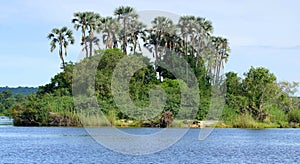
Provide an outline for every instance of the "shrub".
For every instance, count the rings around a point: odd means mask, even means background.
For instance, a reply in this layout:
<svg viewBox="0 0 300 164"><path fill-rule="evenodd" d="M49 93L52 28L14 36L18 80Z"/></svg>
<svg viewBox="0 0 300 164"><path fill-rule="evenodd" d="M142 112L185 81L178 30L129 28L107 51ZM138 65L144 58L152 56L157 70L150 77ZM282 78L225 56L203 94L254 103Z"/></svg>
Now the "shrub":
<svg viewBox="0 0 300 164"><path fill-rule="evenodd" d="M295 109L291 110L288 114L288 121L291 122L296 123L300 123L300 109Z"/></svg>

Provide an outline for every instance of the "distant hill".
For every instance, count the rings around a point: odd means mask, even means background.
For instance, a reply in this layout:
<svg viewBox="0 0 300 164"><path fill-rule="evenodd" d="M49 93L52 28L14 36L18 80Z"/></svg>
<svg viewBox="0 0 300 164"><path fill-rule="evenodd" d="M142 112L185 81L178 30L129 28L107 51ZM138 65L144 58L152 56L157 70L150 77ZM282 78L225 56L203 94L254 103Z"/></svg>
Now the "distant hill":
<svg viewBox="0 0 300 164"><path fill-rule="evenodd" d="M0 92L7 90L13 91L11 92L15 95L17 94L28 95L30 94L38 91L38 88L36 87L15 87L17 88L11 87L7 87L8 86L4 87L0 87Z"/></svg>

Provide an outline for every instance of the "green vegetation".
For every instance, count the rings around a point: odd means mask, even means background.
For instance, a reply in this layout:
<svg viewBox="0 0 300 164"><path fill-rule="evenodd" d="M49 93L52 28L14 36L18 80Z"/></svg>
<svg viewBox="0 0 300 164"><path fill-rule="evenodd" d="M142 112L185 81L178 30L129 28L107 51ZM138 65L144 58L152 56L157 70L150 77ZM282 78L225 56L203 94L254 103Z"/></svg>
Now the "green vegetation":
<svg viewBox="0 0 300 164"><path fill-rule="evenodd" d="M32 93L37 92L38 88L36 87L20 87L22 86L16 87L11 87L5 86L7 87L0 87L0 92L6 91L9 90L11 91L13 95L19 94L27 96L28 95Z"/></svg>
<svg viewBox="0 0 300 164"><path fill-rule="evenodd" d="M9 115L9 114L8 110L12 108L16 102L20 102L24 101L26 97L24 96L26 95L20 94L16 94L14 95L12 91L7 87L5 88L8 90L1 91L0 94L0 115Z"/></svg>
<svg viewBox="0 0 300 164"><path fill-rule="evenodd" d="M300 112L299 99L293 96L298 85L297 83L293 83L283 82L277 83L275 75L268 70L262 67L256 68L251 67L249 71L243 75L246 77L243 79L238 77L236 73L230 72L226 73L226 81L227 89L225 110L223 112L223 119L225 123L233 126L234 127L251 128L280 127L299 126L299 110Z"/></svg>
<svg viewBox="0 0 300 164"><path fill-rule="evenodd" d="M300 127L300 107L298 98L293 97L298 83L278 82L275 75L267 69L262 67L257 68L251 67L241 78L235 72L229 72L223 77L222 70L229 57L230 52L229 43L226 38L213 36L213 29L212 22L201 17L189 16L182 16L176 25L169 18L161 16L153 19L151 28L138 21L138 16L133 8L121 6L114 11L114 17L102 17L96 12L76 12L71 22L74 24L74 29L81 32L81 44L86 57L78 63L65 62L63 56L67 54L68 45L74 43L73 32L67 28L54 28L49 35L51 53L58 45L59 51L59 56L62 61L62 71L53 77L50 83L39 87L38 91L27 96L15 95L8 91L1 91L0 96L0 113L14 117L15 125L36 126L130 126L168 127L172 126L185 127L195 120L217 119L218 115L209 113L210 107L218 114L218 109L223 111L220 115L222 122L217 123L218 127L254 128L279 127ZM115 101L116 95L122 95L120 88L127 82L129 83L128 92L130 97L122 96L117 100L122 102L122 111ZM223 106L222 101L211 97L218 89L225 94L225 101ZM195 97L186 98L181 107L182 92L199 94L200 100ZM145 113L135 110L131 113L130 98L136 107L150 110ZM127 56L127 65L132 66L125 69L117 69L122 60ZM195 115L190 117L188 109L198 103L198 108L193 111ZM112 87L113 75L122 79ZM162 96L166 102L162 109L158 100ZM144 118L138 117L152 112L157 114ZM196 89L192 82L195 74L198 84ZM153 62L146 56L147 52L153 55ZM158 92L152 98L150 94L154 89ZM162 67L165 62L169 65L169 69ZM133 68L141 68L132 74ZM146 52L142 52L142 46L146 48ZM104 47L99 46L99 42L103 43ZM185 76L178 78L176 74ZM96 33L102 37L96 37ZM127 81L127 77L132 77ZM95 96L96 101L92 101Z"/></svg>

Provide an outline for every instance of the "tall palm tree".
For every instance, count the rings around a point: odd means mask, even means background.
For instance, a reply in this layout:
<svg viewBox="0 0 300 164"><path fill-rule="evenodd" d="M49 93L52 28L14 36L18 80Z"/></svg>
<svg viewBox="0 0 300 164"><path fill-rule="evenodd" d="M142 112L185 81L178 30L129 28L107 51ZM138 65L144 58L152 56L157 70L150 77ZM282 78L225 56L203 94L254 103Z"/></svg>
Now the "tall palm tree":
<svg viewBox="0 0 300 164"><path fill-rule="evenodd" d="M154 18L155 19L151 22L152 24L152 29L154 33L156 41L155 50L155 56L157 61L157 59L161 59L162 55L163 54L158 54L158 46L167 47L169 37L168 36L174 35L176 31L176 28L172 20L168 18L163 16L161 16Z"/></svg>
<svg viewBox="0 0 300 164"><path fill-rule="evenodd" d="M210 57L204 56L205 54L210 55L207 53L203 53L204 49L208 47L209 45L210 37L213 31L213 29L212 22L201 17L197 17L196 20L197 25L198 23L197 30L197 34L195 39L196 45L195 47L197 51L196 58L196 65L197 67L198 63L199 54L201 58L207 59Z"/></svg>
<svg viewBox="0 0 300 164"><path fill-rule="evenodd" d="M153 29L157 31L161 31L161 33L167 32L172 33L174 33L176 31L176 27L174 25L172 20L166 17L162 16L157 16L159 17L154 18L152 22L151 20L152 28Z"/></svg>
<svg viewBox="0 0 300 164"><path fill-rule="evenodd" d="M118 20L122 21L123 27L123 35L122 37L123 41L122 46L123 53L127 55L127 29L130 23L138 18L138 15L136 13L134 8L127 6L121 6L116 9L115 8L114 15L117 16L118 16Z"/></svg>
<svg viewBox="0 0 300 164"><path fill-rule="evenodd" d="M97 37L94 36L94 31L96 31L101 28L103 20L102 19L100 15L101 14L91 12L89 15L89 37L88 35L89 43L89 48L90 48L89 52L89 56L91 57L93 52L93 44L96 40L97 43L98 41Z"/></svg>
<svg viewBox="0 0 300 164"><path fill-rule="evenodd" d="M186 56L188 52L187 50L187 46L188 42L192 42L190 43L193 44L195 36L197 33L198 28L199 30L199 26L197 22L196 17L192 16L181 16L178 22L178 26L180 29L180 33L185 42L186 54Z"/></svg>
<svg viewBox="0 0 300 164"><path fill-rule="evenodd" d="M192 16L182 16L179 18L178 25L179 29L180 27L180 33L184 41L184 50L186 58L186 62L188 63L188 61L189 49L193 50L189 53L192 55L194 55L193 52L194 54L193 48L194 50L193 45L195 41L195 36L197 32L198 26L198 25L196 22L196 17ZM188 64L186 64L186 69L187 79L188 77ZM190 48L188 44L189 43L191 43L192 46Z"/></svg>
<svg viewBox="0 0 300 164"><path fill-rule="evenodd" d="M74 27L76 31L77 30L81 29L82 34L81 41L81 45L83 45L86 53L86 57L91 56L92 54L92 47L90 44L90 52L89 54L86 38L86 32L88 29L89 37L91 40L94 36L94 30L96 30L99 26L101 21L100 20L101 16L97 13L86 11L88 12L80 12L74 13L74 18L72 19L72 23L74 23Z"/></svg>
<svg viewBox="0 0 300 164"><path fill-rule="evenodd" d="M136 20L132 22L129 27L130 32L129 36L127 40L131 45L130 47L130 51L132 51L134 55L135 54L137 49L137 47L140 52L142 51L139 40L139 38L141 38L146 35L145 34L146 25L141 22L140 22Z"/></svg>
<svg viewBox="0 0 300 164"><path fill-rule="evenodd" d="M117 47L118 45L118 39L120 31L120 25L117 19L110 17L105 17L107 18L103 18L102 27L102 28L98 30L99 33L102 32L102 38L104 45L105 43L105 48L110 48Z"/></svg>
<svg viewBox="0 0 300 164"><path fill-rule="evenodd" d="M92 48L90 47L94 45L97 46L98 49L101 49L100 44L99 45L100 39L97 37L93 37L91 40L89 36L86 37L86 41L88 44L86 45L89 45L89 49ZM82 51L86 50L85 49L85 47L83 47Z"/></svg>
<svg viewBox="0 0 300 164"><path fill-rule="evenodd" d="M61 29L56 28L52 29L51 33L46 37L49 39L51 39L50 44L50 51L53 52L57 45L58 43L59 49L59 56L62 61L63 68L65 68L65 62L63 57L63 53L66 57L67 55L67 48L69 44L74 44L75 40L73 36L73 34L72 30L71 30L66 27L62 27Z"/></svg>
<svg viewBox="0 0 300 164"><path fill-rule="evenodd" d="M215 63L214 74L216 78L216 82L218 82L220 75L221 67L224 68L224 63L227 63L230 51L228 40L226 38L218 37L213 37L213 42L215 49Z"/></svg>
<svg viewBox="0 0 300 164"><path fill-rule="evenodd" d="M151 22L152 26L149 30L145 30L146 34L147 35L143 38L145 43L144 46L145 47L152 53L154 58L155 58L155 69L158 70L158 62L162 57L165 53L166 49L170 48L170 51L172 47L171 42L174 41L174 35L176 31L176 26L174 25L172 20L166 17L162 16L159 16L154 18ZM160 76L160 72L158 71L159 72L159 76Z"/></svg>

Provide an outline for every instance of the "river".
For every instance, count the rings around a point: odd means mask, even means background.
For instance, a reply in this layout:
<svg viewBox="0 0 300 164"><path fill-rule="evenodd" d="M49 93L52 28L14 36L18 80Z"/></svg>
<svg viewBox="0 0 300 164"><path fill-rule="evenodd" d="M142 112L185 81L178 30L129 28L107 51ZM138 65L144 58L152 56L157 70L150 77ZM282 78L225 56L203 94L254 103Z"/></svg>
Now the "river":
<svg viewBox="0 0 300 164"><path fill-rule="evenodd" d="M208 138L202 141L198 139L200 129L190 129L182 139L172 146L162 151L153 154L145 155L128 155L115 152L106 148L99 144L86 132L84 128L68 128L46 127L24 127L0 126L0 163L300 163L300 129L265 129L261 130L241 129L215 129ZM132 133L141 134L159 130L160 129L138 128L130 128L123 131L129 131Z"/></svg>

